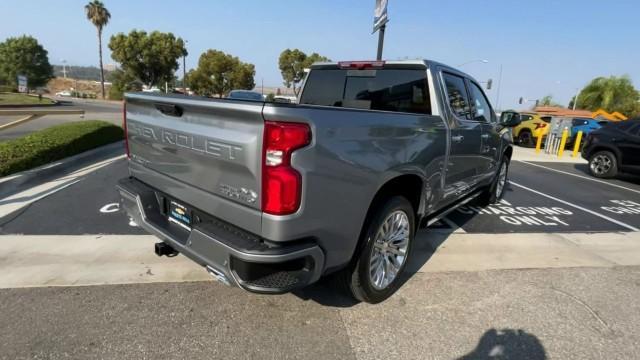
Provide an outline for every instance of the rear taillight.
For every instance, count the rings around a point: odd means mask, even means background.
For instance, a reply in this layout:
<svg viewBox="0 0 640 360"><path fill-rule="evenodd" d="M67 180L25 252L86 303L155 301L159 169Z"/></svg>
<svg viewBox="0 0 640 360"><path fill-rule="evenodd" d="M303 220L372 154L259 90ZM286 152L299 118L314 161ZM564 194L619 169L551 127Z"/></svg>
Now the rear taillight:
<svg viewBox="0 0 640 360"><path fill-rule="evenodd" d="M130 153L128 139L127 119L126 102L127 101L123 101L123 125L125 144L125 151L128 158L130 158Z"/></svg>
<svg viewBox="0 0 640 360"><path fill-rule="evenodd" d="M543 128L544 128L548 125L545 123L535 123L536 126L535 129L536 130Z"/></svg>
<svg viewBox="0 0 640 360"><path fill-rule="evenodd" d="M295 150L310 144L311 138L311 132L308 124L267 121L265 124L263 144L262 201L262 212L277 215L284 215L293 213L298 210L301 201L302 183L302 176L291 165L291 155Z"/></svg>

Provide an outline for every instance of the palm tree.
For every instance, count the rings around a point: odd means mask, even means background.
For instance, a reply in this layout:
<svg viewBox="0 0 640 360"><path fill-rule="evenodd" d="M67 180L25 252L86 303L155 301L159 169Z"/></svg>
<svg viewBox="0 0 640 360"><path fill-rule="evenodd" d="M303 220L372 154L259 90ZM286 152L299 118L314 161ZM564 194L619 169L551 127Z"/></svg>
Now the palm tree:
<svg viewBox="0 0 640 360"><path fill-rule="evenodd" d="M640 111L640 94L634 87L630 78L627 75L619 77L614 76L608 77L599 77L594 79L584 88L579 93L577 101L577 107L583 108L588 110L595 111L599 109L603 109L609 112L617 111L630 116Z"/></svg>
<svg viewBox="0 0 640 360"><path fill-rule="evenodd" d="M97 28L99 49L99 60L101 79L101 84L102 98L105 99L104 72L103 68L102 47L102 31L104 26L106 26L111 16L108 10L104 6L102 2L98 0L94 0L85 5L85 10L87 18Z"/></svg>

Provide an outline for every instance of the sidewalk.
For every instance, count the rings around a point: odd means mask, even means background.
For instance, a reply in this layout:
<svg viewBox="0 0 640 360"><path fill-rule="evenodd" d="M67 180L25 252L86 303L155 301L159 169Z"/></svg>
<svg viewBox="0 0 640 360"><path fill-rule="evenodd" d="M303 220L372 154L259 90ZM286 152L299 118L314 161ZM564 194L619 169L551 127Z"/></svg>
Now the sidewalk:
<svg viewBox="0 0 640 360"><path fill-rule="evenodd" d="M581 156L579 152L576 157L572 157L572 150L569 149L565 150L562 158L558 158L558 156L545 153L543 149L538 153L536 153L535 148L525 148L514 144L514 152L512 158L514 160L526 161L535 162L549 162L572 163L589 163L585 160Z"/></svg>
<svg viewBox="0 0 640 360"><path fill-rule="evenodd" d="M200 281L212 279L203 269L182 255L175 258L157 257L153 251L153 244L159 240L152 235L48 235L44 236L2 235L0 239L0 254L12 254L0 264L0 288L51 286L69 286L136 283ZM477 234L447 233L426 230L418 232L416 244L408 270L412 273L472 272L492 270L570 268L580 267L603 268L626 266L640 266L640 233L634 232L629 233L555 234L538 233L516 234Z"/></svg>

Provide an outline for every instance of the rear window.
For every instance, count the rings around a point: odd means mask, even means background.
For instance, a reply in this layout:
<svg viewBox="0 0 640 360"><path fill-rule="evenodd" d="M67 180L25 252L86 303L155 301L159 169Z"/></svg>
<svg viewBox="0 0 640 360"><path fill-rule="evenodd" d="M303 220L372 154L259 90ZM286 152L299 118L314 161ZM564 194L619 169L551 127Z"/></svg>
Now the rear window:
<svg viewBox="0 0 640 360"><path fill-rule="evenodd" d="M362 70L332 69L314 70L309 73L300 101L303 104L362 109L401 112L423 114L431 114L431 107L426 74L426 70L394 69Z"/></svg>

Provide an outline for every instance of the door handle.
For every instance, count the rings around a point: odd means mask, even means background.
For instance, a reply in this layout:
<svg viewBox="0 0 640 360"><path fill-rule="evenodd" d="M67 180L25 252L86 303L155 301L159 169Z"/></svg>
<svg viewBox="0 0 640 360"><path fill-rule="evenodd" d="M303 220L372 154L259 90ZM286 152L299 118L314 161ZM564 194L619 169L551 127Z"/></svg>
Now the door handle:
<svg viewBox="0 0 640 360"><path fill-rule="evenodd" d="M483 139L487 139L489 138L489 134L482 134L481 137Z"/></svg>
<svg viewBox="0 0 640 360"><path fill-rule="evenodd" d="M451 137L452 141L456 142L458 143L463 141L464 140L464 136L460 135L456 135L458 136L453 136Z"/></svg>

